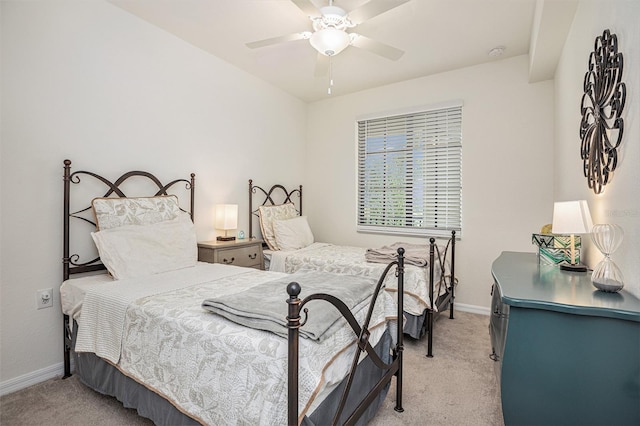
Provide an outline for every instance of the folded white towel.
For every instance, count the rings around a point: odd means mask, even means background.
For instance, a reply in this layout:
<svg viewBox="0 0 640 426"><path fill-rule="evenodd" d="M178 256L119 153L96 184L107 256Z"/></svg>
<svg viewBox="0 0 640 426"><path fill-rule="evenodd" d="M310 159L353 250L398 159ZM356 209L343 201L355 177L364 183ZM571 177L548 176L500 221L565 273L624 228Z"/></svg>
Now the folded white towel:
<svg viewBox="0 0 640 426"><path fill-rule="evenodd" d="M379 263L389 263L389 262L397 259L397 249L401 247L405 249L404 257L405 264L409 264L424 267L428 266L429 254L429 245L405 243L401 242L398 242L391 245L382 247L375 249L366 249L365 258L368 262Z"/></svg>

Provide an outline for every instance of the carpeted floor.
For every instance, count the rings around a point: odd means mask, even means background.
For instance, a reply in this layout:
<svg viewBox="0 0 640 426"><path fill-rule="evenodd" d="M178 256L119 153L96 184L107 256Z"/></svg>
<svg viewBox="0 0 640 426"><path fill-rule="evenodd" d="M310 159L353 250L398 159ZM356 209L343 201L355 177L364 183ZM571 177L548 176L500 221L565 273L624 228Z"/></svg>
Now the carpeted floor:
<svg viewBox="0 0 640 426"><path fill-rule="evenodd" d="M375 426L410 425L450 425L503 426L498 386L494 371L494 362L489 359L490 349L488 330L489 317L458 311L454 320L443 317L436 322L434 336L434 358L426 358L426 339L419 341L409 339L405 341L404 368L403 414L394 411L396 397L394 384L377 415L369 424ZM125 409L117 399L98 394L83 386L75 376L65 380L53 379L0 398L0 426L27 425L83 425L100 426L151 425L150 421L138 416L135 410Z"/></svg>
<svg viewBox="0 0 640 426"><path fill-rule="evenodd" d="M491 351L488 328L489 320L487 316L457 311L454 320L449 320L448 316L441 317L435 324L434 339L434 358L425 358L427 346L426 338L420 341L410 340L405 343L404 359L403 404L404 412L399 413L394 410L395 402L395 387L391 389L383 405L369 425L382 426L403 425L500 426L504 425L501 408L500 394L494 368L494 361L488 358Z"/></svg>

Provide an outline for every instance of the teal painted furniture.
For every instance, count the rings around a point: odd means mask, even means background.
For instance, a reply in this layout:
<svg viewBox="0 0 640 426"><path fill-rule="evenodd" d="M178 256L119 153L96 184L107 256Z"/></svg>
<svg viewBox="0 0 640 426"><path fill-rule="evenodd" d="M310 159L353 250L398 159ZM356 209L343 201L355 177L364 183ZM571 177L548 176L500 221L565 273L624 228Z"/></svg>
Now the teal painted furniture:
<svg viewBox="0 0 640 426"><path fill-rule="evenodd" d="M596 290L590 282L590 272L579 273L563 271L553 265L540 265L536 253L503 252L493 263L492 313L489 327L496 369L501 388L503 414L506 425L640 425L640 300L624 290L618 293L606 293Z"/></svg>

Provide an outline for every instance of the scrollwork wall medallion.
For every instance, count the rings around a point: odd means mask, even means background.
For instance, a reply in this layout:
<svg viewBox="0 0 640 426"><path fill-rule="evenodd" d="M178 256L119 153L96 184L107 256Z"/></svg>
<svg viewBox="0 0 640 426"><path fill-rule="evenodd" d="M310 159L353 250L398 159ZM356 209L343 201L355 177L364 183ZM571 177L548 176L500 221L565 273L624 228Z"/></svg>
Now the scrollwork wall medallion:
<svg viewBox="0 0 640 426"><path fill-rule="evenodd" d="M624 121L621 115L625 103L626 93L626 85L622 82L623 56L618 50L617 37L607 29L595 39L594 51L590 53L588 70L584 78L584 92L581 102L581 113L582 117L580 126L581 148L581 156L584 167L584 175L587 179L588 185L596 194L600 194L610 180L617 165L618 157L618 149L622 140L624 125Z"/></svg>

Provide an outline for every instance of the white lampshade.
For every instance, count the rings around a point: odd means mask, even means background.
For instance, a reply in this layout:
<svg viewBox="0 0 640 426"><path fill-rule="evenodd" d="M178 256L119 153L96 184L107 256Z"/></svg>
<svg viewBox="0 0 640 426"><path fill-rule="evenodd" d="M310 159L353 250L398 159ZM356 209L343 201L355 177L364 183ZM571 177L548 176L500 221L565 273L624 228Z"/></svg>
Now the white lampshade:
<svg viewBox="0 0 640 426"><path fill-rule="evenodd" d="M223 204L215 206L215 228L221 230L228 230L237 229L238 213L238 205L232 204Z"/></svg>
<svg viewBox="0 0 640 426"><path fill-rule="evenodd" d="M590 233L593 225L588 205L585 199L577 201L555 202L554 207L552 230L553 234L583 234Z"/></svg>
<svg viewBox="0 0 640 426"><path fill-rule="evenodd" d="M350 36L344 31L329 27L314 32L310 39L310 44L319 52L326 56L332 56L336 55L346 48L351 42Z"/></svg>
<svg viewBox="0 0 640 426"><path fill-rule="evenodd" d="M591 232L593 225L587 202L584 200L575 201L559 202L554 203L554 208L552 230L554 234L570 234L570 264L561 264L560 268L566 270L578 272L584 272L588 268L584 265L575 263L576 256L577 252L575 246L575 234L586 234Z"/></svg>

